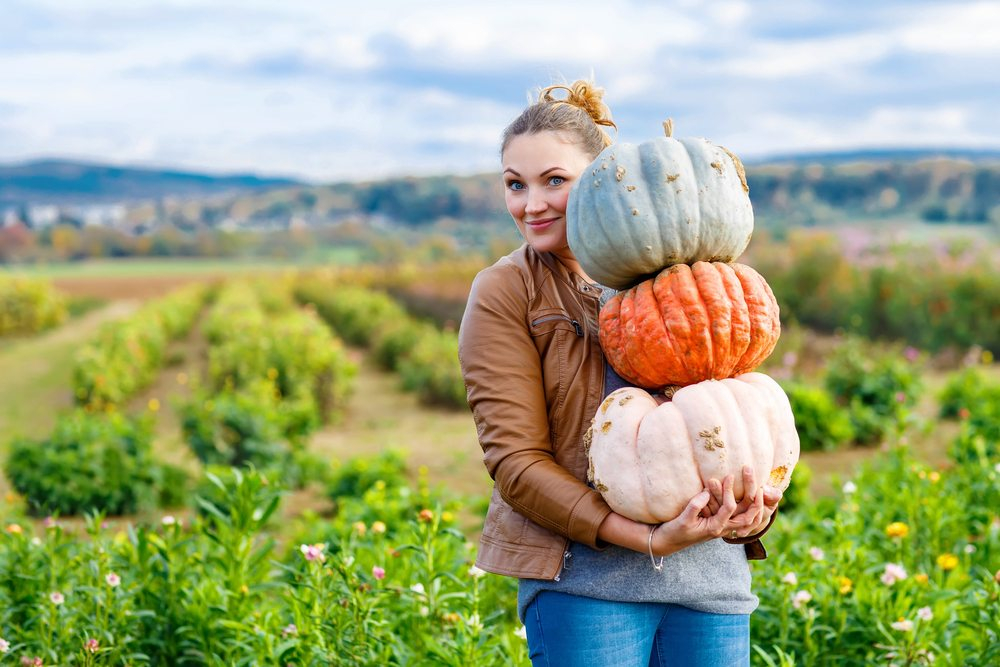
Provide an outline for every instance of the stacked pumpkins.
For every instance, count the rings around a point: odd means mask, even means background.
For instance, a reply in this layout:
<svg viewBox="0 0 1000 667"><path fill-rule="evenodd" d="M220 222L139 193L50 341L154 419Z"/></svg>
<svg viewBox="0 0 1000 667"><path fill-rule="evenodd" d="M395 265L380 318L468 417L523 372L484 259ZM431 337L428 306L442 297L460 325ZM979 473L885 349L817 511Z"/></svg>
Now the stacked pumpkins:
<svg viewBox="0 0 1000 667"><path fill-rule="evenodd" d="M747 248L753 229L753 214L743 166L735 154L702 138L673 139L671 121L664 124L665 136L638 145L620 144L605 148L574 185L567 207L567 233L570 246L587 275L602 284L620 291L600 309L600 341L607 359L618 374L633 386L613 391L600 406L589 432L590 480L616 512L641 522L656 523L673 520L710 479L734 475L736 500L757 490L743 488L742 466L753 465L757 482L786 489L799 455L799 442L789 401L776 381L753 370L773 351L780 332L778 305L767 282L752 268L733 262Z"/></svg>

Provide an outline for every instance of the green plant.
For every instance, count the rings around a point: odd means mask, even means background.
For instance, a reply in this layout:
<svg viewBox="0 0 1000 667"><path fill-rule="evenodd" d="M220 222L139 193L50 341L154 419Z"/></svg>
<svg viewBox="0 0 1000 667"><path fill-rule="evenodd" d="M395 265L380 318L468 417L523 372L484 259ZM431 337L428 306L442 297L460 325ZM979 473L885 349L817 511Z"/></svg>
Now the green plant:
<svg viewBox="0 0 1000 667"><path fill-rule="evenodd" d="M26 497L30 511L34 514L80 514L93 511L102 511L114 514L131 513L156 506L158 467L151 455L153 425L150 416L130 418L118 413L94 413L78 409L59 417L51 435L41 440L17 440L13 444L4 469L13 487Z"/></svg>
<svg viewBox="0 0 1000 667"><path fill-rule="evenodd" d="M847 446L855 440L854 426L849 413L844 407L839 406L824 388L809 386L799 383L788 383L783 385L790 402L800 440L801 450L806 451L830 451Z"/></svg>

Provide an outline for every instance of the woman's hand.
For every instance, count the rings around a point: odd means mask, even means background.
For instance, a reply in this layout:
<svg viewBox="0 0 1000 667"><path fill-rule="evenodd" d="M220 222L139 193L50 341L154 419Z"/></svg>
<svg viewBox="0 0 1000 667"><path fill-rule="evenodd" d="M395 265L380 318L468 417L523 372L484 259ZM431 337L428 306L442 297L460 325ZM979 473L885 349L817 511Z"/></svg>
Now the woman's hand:
<svg viewBox="0 0 1000 667"><path fill-rule="evenodd" d="M734 479L730 474L720 483L716 480L710 480L710 486L690 500L688 504L678 517L655 528L651 539L652 555L668 555L690 546L713 539L732 536L734 532L740 536L753 534L766 510L763 489L747 503L737 504L733 495ZM710 509L712 499L718 500L714 510ZM717 484L718 496L712 489ZM763 525L771 516L768 512Z"/></svg>
<svg viewBox="0 0 1000 667"><path fill-rule="evenodd" d="M782 497L782 492L778 489L767 485L757 488L753 466L744 466L742 472L745 492L743 498L737 506L733 516L749 512L755 519L746 530L738 530L735 535L731 533L723 537L741 538L758 533L766 528ZM710 516L718 511L724 501L722 486L717 480L713 479L708 481L711 497L707 505L702 511L703 516Z"/></svg>

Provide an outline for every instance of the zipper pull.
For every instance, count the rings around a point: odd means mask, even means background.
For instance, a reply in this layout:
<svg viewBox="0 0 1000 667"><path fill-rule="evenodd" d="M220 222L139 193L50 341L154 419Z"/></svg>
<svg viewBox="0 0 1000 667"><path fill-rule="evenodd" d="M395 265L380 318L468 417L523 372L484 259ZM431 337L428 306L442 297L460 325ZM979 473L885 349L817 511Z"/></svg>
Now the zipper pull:
<svg viewBox="0 0 1000 667"><path fill-rule="evenodd" d="M578 336L583 338L584 334L581 324L576 320L572 320L571 322L575 329Z"/></svg>
<svg viewBox="0 0 1000 667"><path fill-rule="evenodd" d="M555 576L554 581L559 582L561 577L562 572L569 569L567 560L573 556L568 549L564 552L563 559L563 564L559 571Z"/></svg>

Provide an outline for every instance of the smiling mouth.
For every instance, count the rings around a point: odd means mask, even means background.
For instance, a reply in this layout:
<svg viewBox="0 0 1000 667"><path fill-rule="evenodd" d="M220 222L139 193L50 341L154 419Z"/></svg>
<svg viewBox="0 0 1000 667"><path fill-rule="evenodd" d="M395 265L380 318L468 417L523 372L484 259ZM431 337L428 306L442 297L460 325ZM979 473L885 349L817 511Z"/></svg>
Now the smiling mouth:
<svg viewBox="0 0 1000 667"><path fill-rule="evenodd" d="M525 221L525 224L531 226L543 226L555 221L558 218L555 217L551 218L539 220Z"/></svg>

